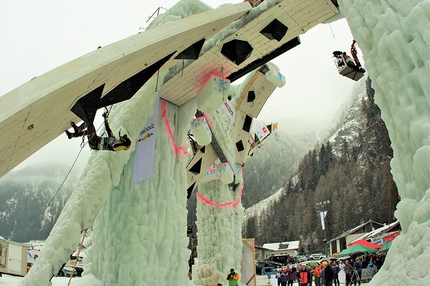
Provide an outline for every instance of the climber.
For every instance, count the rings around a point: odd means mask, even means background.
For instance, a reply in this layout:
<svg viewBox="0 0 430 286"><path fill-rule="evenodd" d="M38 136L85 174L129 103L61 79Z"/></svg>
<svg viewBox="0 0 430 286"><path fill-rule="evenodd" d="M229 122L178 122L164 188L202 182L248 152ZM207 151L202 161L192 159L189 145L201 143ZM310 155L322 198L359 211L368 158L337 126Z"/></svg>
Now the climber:
<svg viewBox="0 0 430 286"><path fill-rule="evenodd" d="M346 63L347 66L353 69L357 69L357 68L354 62L351 58L351 57L346 54L346 52L337 51L333 51L333 56L337 59L337 63L339 67L343 66Z"/></svg>
<svg viewBox="0 0 430 286"><path fill-rule="evenodd" d="M361 64L357 56L357 51L355 47L356 40L353 40L351 47L351 53L352 59L346 52L338 51L333 51L333 57L335 58L335 62L339 74L349 78L356 81L363 77L365 72L366 72L364 68L362 68Z"/></svg>
<svg viewBox="0 0 430 286"><path fill-rule="evenodd" d="M89 145L91 149L96 150L103 150L116 151L129 150L131 145L131 141L126 134L122 135L119 132L119 141L115 136L110 127L108 121L108 113L103 113L105 128L108 134L108 137L101 137L96 134L95 128L93 124L90 127L86 128L86 124L85 122L78 127L74 122L71 122L71 125L74 130L74 133L72 133L67 130L65 131L69 139L83 136L87 135Z"/></svg>

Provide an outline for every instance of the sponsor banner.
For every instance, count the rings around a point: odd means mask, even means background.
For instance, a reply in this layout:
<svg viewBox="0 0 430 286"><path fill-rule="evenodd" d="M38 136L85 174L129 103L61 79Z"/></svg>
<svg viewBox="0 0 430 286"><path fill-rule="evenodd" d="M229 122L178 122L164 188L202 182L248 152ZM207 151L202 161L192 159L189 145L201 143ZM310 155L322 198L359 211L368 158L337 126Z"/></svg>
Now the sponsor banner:
<svg viewBox="0 0 430 286"><path fill-rule="evenodd" d="M231 105L230 101L226 100L222 106L222 108L225 113L229 118L231 122L234 122L235 118L236 112L235 108Z"/></svg>
<svg viewBox="0 0 430 286"><path fill-rule="evenodd" d="M212 122L208 122L210 127L211 127L212 133L214 130L210 124L214 124L216 122L217 126L219 126L225 134L230 135L233 129L236 112L235 108L231 105L229 101L227 101L222 104L222 106L213 113L213 118Z"/></svg>
<svg viewBox="0 0 430 286"><path fill-rule="evenodd" d="M270 134L270 132L267 126L265 125L261 126L256 132L256 134L259 140L261 141Z"/></svg>
<svg viewBox="0 0 430 286"><path fill-rule="evenodd" d="M154 105L154 112L152 117L148 118L147 123L141 131L139 138L136 145L136 152L135 157L134 170L133 183L138 183L148 179L153 176L153 171L155 156L155 152L156 130L158 114L159 106L159 94Z"/></svg>

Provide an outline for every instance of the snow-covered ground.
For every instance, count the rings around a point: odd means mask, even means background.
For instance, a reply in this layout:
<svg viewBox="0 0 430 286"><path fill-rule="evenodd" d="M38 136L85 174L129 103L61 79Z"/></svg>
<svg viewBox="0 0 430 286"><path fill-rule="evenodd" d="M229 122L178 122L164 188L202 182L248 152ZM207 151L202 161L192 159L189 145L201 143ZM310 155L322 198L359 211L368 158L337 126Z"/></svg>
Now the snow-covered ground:
<svg viewBox="0 0 430 286"><path fill-rule="evenodd" d="M96 279L92 279L88 277L82 278L84 277L73 277L70 284L72 286L86 286L90 285L92 286L103 285ZM3 274L3 277L0 278L0 286L14 286L19 285L20 281L22 281L23 277L14 276L8 275ZM70 278L68 277L54 277L51 281L53 286L67 286L69 283Z"/></svg>
<svg viewBox="0 0 430 286"><path fill-rule="evenodd" d="M71 281L70 286L86 286L90 285L93 286L102 285L97 279L93 279L74 277ZM3 278L0 278L0 286L17 286L22 279L21 277L17 277L8 275L3 275ZM67 277L54 277L52 280L52 286L67 286L70 279ZM264 275L257 275L257 286L267 286L269 281L268 277ZM344 276L342 271L339 276L341 284L344 284ZM363 285L367 285L369 283L360 283ZM227 286L227 283L223 284ZM277 285L276 283L271 285ZM314 283L311 285L315 285Z"/></svg>

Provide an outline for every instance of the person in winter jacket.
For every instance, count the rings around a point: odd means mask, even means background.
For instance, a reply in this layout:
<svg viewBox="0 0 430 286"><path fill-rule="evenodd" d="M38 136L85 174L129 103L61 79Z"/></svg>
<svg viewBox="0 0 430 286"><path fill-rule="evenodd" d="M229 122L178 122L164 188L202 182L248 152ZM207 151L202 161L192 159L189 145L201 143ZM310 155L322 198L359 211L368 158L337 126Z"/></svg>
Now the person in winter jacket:
<svg viewBox="0 0 430 286"><path fill-rule="evenodd" d="M339 266L336 261L333 261L332 264L332 266L334 273L333 285L338 286L340 286L339 275L340 270Z"/></svg>
<svg viewBox="0 0 430 286"><path fill-rule="evenodd" d="M351 281L354 270L353 266L350 264L348 260L345 260L345 264L344 268L345 274L345 280L346 278L345 286L347 286L352 285Z"/></svg>
<svg viewBox="0 0 430 286"><path fill-rule="evenodd" d="M308 270L307 272L306 266L302 265L299 271L299 285L302 286L308 286L310 282L309 275L310 277Z"/></svg>
<svg viewBox="0 0 430 286"><path fill-rule="evenodd" d="M325 286L326 285L325 280L325 269L321 263L321 276L320 274L321 285Z"/></svg>
<svg viewBox="0 0 430 286"><path fill-rule="evenodd" d="M315 286L321 286L321 274L322 270L321 269L321 265L318 263L314 265L314 274L313 272L314 276Z"/></svg>
<svg viewBox="0 0 430 286"><path fill-rule="evenodd" d="M307 267L307 270L309 274L309 285L312 285L313 278L314 272L313 266L312 268L309 264Z"/></svg>
<svg viewBox="0 0 430 286"><path fill-rule="evenodd" d="M322 264L324 268L325 282L325 286L331 286L333 285L334 273L334 272L331 266L328 262L329 261L322 261L321 264Z"/></svg>
<svg viewBox="0 0 430 286"><path fill-rule="evenodd" d="M228 280L228 285L231 286L238 286L239 284L239 274L235 272L233 268L231 270L230 268L230 273L227 275L226 280Z"/></svg>
<svg viewBox="0 0 430 286"><path fill-rule="evenodd" d="M296 278L296 268L294 267L290 268L292 269L288 268L287 269L288 282L287 285L289 286L293 286L293 283Z"/></svg>
<svg viewBox="0 0 430 286"><path fill-rule="evenodd" d="M354 262L353 266L358 273L358 278L359 276L358 282L360 286L361 284L361 278L362 268L362 264L361 260L357 257Z"/></svg>
<svg viewBox="0 0 430 286"><path fill-rule="evenodd" d="M283 273L282 269L279 269L277 274L276 275L277 281L277 285L280 286L281 286L281 279L280 278L282 271Z"/></svg>
<svg viewBox="0 0 430 286"><path fill-rule="evenodd" d="M285 270L284 269L281 273L278 282L279 280L282 286L286 286L288 281L287 271Z"/></svg>

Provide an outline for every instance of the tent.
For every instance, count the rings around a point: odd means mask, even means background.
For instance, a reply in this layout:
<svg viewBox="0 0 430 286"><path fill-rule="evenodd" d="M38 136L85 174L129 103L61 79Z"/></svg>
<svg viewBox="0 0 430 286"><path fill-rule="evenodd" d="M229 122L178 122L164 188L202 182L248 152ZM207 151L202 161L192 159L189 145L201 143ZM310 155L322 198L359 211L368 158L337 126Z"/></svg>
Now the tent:
<svg viewBox="0 0 430 286"><path fill-rule="evenodd" d="M377 244L369 242L366 240L362 239L360 240L355 241L349 246L352 246L356 244L362 245L368 247L374 248L377 249L381 249L382 247L382 245Z"/></svg>
<svg viewBox="0 0 430 286"><path fill-rule="evenodd" d="M346 249L341 251L337 256L338 258L347 256L351 256L354 254L364 253L365 254L371 253L375 253L378 251L374 248L368 247L358 244L355 244L350 247Z"/></svg>
<svg viewBox="0 0 430 286"><path fill-rule="evenodd" d="M392 242L393 241L385 241L387 242L383 242L382 248L379 249L378 252L386 252L390 249Z"/></svg>

